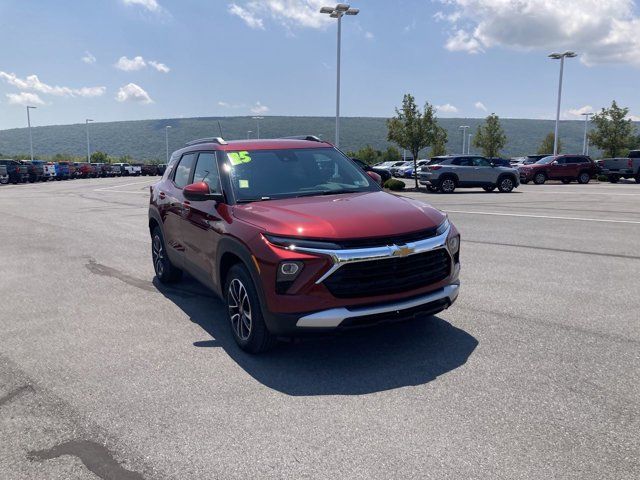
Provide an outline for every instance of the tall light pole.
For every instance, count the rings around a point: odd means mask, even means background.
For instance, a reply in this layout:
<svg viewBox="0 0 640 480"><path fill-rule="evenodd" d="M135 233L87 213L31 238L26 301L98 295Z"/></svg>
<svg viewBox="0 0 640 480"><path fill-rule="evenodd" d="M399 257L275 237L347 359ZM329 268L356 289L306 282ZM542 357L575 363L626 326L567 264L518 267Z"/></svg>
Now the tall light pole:
<svg viewBox="0 0 640 480"><path fill-rule="evenodd" d="M462 130L462 154L464 155L466 152L466 141L467 135L466 133L467 131L470 127L466 125L462 125L464 126L460 126L459 129Z"/></svg>
<svg viewBox="0 0 640 480"><path fill-rule="evenodd" d="M29 138L30 146L30 153L31 161L34 161L33 146L30 117L30 109L35 109L38 107L32 106L26 106L28 123Z"/></svg>
<svg viewBox="0 0 640 480"><path fill-rule="evenodd" d="M323 7L320 9L320 13L327 14L332 18L338 18L337 39L337 76L336 99L336 120L335 143L337 147L339 146L340 108L340 84L341 62L341 23L343 15L350 15L354 16L359 13L359 9L355 8L351 8L348 4L340 3L333 7Z"/></svg>
<svg viewBox="0 0 640 480"><path fill-rule="evenodd" d="M467 154L470 154L470 148L472 135L470 132L468 135L467 150Z"/></svg>
<svg viewBox="0 0 640 480"><path fill-rule="evenodd" d="M166 126L165 127L165 135L166 155L166 163L168 166L169 162L169 139L168 132L171 127L172 129L172 127L168 125Z"/></svg>
<svg viewBox="0 0 640 480"><path fill-rule="evenodd" d="M562 88L563 78L564 62L565 58L573 58L577 56L576 52L568 51L562 53L553 53L549 55L549 58L556 60L560 60L560 69L559 82L557 104L556 120L555 124L554 145L554 150L553 154L554 156L558 154L558 145L559 123L561 104Z"/></svg>
<svg viewBox="0 0 640 480"><path fill-rule="evenodd" d="M255 116L251 118L255 120L256 120L257 130L257 139L260 139L260 120L264 119L264 117L260 116Z"/></svg>
<svg viewBox="0 0 640 480"><path fill-rule="evenodd" d="M250 139L250 137L253 132L254 131L248 130L247 133L247 137L245 138Z"/></svg>
<svg viewBox="0 0 640 480"><path fill-rule="evenodd" d="M589 113L582 113L581 115L585 117L584 137L583 146L583 155L588 155L589 153L588 130L588 125L589 117L595 114L591 112Z"/></svg>
<svg viewBox="0 0 640 480"><path fill-rule="evenodd" d="M90 122L94 122L93 121L92 119L87 119L85 120L86 130L87 152L87 163L90 163L90 143L89 130L88 126Z"/></svg>

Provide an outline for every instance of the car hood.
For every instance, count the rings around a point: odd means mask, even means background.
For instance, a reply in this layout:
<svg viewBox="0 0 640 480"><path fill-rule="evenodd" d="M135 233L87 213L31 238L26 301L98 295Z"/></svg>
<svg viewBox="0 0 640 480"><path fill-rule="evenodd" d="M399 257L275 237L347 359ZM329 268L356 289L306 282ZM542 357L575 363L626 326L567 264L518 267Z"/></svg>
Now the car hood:
<svg viewBox="0 0 640 480"><path fill-rule="evenodd" d="M258 227L269 233L277 235L334 240L392 236L436 227L445 219L445 215L436 209L420 201L379 191L354 194L345 194L275 200L238 205L234 207L233 215L238 219Z"/></svg>

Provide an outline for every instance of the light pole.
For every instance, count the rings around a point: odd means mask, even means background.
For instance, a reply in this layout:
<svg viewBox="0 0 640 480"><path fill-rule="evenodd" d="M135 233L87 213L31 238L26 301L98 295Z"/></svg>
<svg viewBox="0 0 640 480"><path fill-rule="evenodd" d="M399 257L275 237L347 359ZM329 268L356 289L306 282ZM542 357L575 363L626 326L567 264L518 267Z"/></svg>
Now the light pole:
<svg viewBox="0 0 640 480"><path fill-rule="evenodd" d="M341 23L343 15L350 15L354 16L359 13L359 9L355 8L351 8L348 4L340 3L333 7L323 7L320 9L320 13L327 14L332 18L338 18L337 41L337 76L336 99L336 120L335 143L336 147L339 147L340 105L340 82L341 60Z"/></svg>
<svg viewBox="0 0 640 480"><path fill-rule="evenodd" d="M561 103L562 87L563 78L564 62L565 58L573 58L577 56L576 52L568 51L562 53L553 53L549 55L549 58L556 60L560 60L560 69L559 82L557 104L556 121L555 125L554 144L554 150L553 155L556 156L558 152L558 145L559 123Z"/></svg>
<svg viewBox="0 0 640 480"><path fill-rule="evenodd" d="M250 137L253 132L254 131L248 130L247 133L247 139L250 139Z"/></svg>
<svg viewBox="0 0 640 480"><path fill-rule="evenodd" d="M85 121L86 127L86 131L87 151L87 163L90 163L90 141L88 124L94 121L91 119L86 119Z"/></svg>
<svg viewBox="0 0 640 480"><path fill-rule="evenodd" d="M467 131L470 127L466 125L462 125L464 126L460 126L459 129L462 130L462 154L464 155L466 152L466 141L467 135L466 133Z"/></svg>
<svg viewBox="0 0 640 480"><path fill-rule="evenodd" d="M31 130L30 113L30 109L35 109L38 107L32 106L26 106L28 122L29 139L30 145L30 155L32 163L34 159L33 149L32 134Z"/></svg>
<svg viewBox="0 0 640 480"><path fill-rule="evenodd" d="M260 116L255 116L251 118L255 120L256 120L257 130L257 139L260 139L260 120L264 119L264 117Z"/></svg>
<svg viewBox="0 0 640 480"><path fill-rule="evenodd" d="M470 149L472 134L470 134L472 133L468 134L467 150L467 154L470 154Z"/></svg>
<svg viewBox="0 0 640 480"><path fill-rule="evenodd" d="M165 134L166 154L166 163L168 166L169 162L169 141L168 132L171 127L172 126L167 125L166 127L165 125Z"/></svg>
<svg viewBox="0 0 640 480"><path fill-rule="evenodd" d="M588 155L589 153L588 130L588 125L589 117L595 114L593 113L582 113L581 115L585 117L584 137L583 146L583 155Z"/></svg>

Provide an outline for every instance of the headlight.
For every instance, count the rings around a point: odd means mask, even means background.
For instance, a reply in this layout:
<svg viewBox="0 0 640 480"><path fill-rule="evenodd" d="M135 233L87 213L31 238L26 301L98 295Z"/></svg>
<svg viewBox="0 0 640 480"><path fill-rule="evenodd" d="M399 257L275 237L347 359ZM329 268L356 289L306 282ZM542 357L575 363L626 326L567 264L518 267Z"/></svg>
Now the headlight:
<svg viewBox="0 0 640 480"><path fill-rule="evenodd" d="M303 239L292 237L283 237L267 234L263 234L263 237L272 245L289 250L295 250L298 248L319 249L328 250L336 250L340 249L340 246L334 243L330 242L310 240Z"/></svg>
<svg viewBox="0 0 640 480"><path fill-rule="evenodd" d="M460 238L459 234L451 237L450 236L447 240L447 245L451 254L454 255L458 253L460 246Z"/></svg>

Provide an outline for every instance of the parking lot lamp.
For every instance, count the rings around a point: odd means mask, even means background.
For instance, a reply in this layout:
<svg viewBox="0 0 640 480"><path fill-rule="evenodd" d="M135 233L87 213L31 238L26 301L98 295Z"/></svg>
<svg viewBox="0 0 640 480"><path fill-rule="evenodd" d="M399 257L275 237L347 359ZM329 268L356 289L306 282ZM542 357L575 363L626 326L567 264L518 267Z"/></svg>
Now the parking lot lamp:
<svg viewBox="0 0 640 480"><path fill-rule="evenodd" d="M460 130L462 130L462 154L464 155L466 152L466 145L467 131L470 127L466 125L464 125L459 127Z"/></svg>
<svg viewBox="0 0 640 480"><path fill-rule="evenodd" d="M265 118L261 116L255 116L251 118L255 120L256 120L257 132L257 139L260 139L260 120L261 120Z"/></svg>
<svg viewBox="0 0 640 480"><path fill-rule="evenodd" d="M577 56L576 52L568 51L562 53L553 53L549 55L549 58L556 60L560 60L560 67L559 82L557 104L556 121L555 125L554 144L554 150L553 154L554 156L558 154L558 145L559 123L561 103L562 89L563 78L564 62L565 58L573 58Z"/></svg>
<svg viewBox="0 0 640 480"><path fill-rule="evenodd" d="M251 134L254 132L250 130L247 131L247 137L245 138L249 139L251 138Z"/></svg>
<svg viewBox="0 0 640 480"><path fill-rule="evenodd" d="M168 166L169 160L169 141L168 132L171 127L172 126L168 125L166 126L165 127L165 135L166 155L166 163Z"/></svg>
<svg viewBox="0 0 640 480"><path fill-rule="evenodd" d="M32 106L27 106L26 108L27 112L28 124L29 137L30 147L30 157L32 162L34 159L33 149L32 134L31 130L30 113L29 109L35 109L38 107Z"/></svg>
<svg viewBox="0 0 640 480"><path fill-rule="evenodd" d="M86 130L87 152L87 163L90 163L90 141L88 124L94 120L90 119L87 119L85 120Z"/></svg>
<svg viewBox="0 0 640 480"><path fill-rule="evenodd" d="M582 113L581 115L585 117L584 135L583 146L583 155L588 155L589 153L588 131L588 125L589 117L595 114L591 112L589 113Z"/></svg>
<svg viewBox="0 0 640 480"><path fill-rule="evenodd" d="M349 4L340 3L333 7L323 7L320 9L320 13L327 14L332 18L337 18L338 22L337 37L337 77L336 100L336 117L335 140L335 145L339 147L340 107L340 85L341 63L341 25L342 17L345 15L355 16L359 13L359 9L355 8L351 8Z"/></svg>
<svg viewBox="0 0 640 480"><path fill-rule="evenodd" d="M467 150L467 154L470 154L470 149L472 134L470 134L472 133L468 134Z"/></svg>

